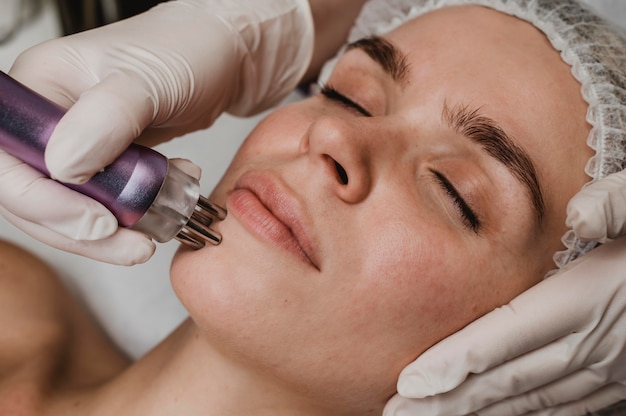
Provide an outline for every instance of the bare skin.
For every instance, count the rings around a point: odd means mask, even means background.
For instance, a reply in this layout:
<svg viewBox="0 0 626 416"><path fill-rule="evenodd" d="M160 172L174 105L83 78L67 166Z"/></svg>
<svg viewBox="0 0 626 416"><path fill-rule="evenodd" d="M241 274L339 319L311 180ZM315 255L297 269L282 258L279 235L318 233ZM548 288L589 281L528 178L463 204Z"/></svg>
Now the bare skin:
<svg viewBox="0 0 626 416"><path fill-rule="evenodd" d="M26 251L7 242L0 241L0 302L3 312L0 322L4 335L0 337L0 416L24 414L54 414L54 410L45 410L43 404L48 402L47 397L87 386L98 386L128 366L130 362L110 341L81 306L67 293L60 280L49 267ZM314 54L309 68L303 79L307 83L314 78L325 61L335 53L341 45L365 0L354 0L339 2L332 0L310 0L316 33Z"/></svg>
<svg viewBox="0 0 626 416"><path fill-rule="evenodd" d="M67 392L99 385L128 366L129 361L110 341L80 305L69 294L53 271L40 260L22 249L0 240L0 303L2 310L0 317L0 326L3 330L0 336L0 415L38 415L51 414L47 405L49 396L62 396Z"/></svg>

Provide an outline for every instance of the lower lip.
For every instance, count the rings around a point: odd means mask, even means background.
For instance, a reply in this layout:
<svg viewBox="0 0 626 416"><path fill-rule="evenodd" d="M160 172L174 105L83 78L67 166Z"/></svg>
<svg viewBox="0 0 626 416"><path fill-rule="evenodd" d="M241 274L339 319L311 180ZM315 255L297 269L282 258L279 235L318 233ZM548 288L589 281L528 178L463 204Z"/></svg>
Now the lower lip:
<svg viewBox="0 0 626 416"><path fill-rule="evenodd" d="M227 211L242 222L247 229L265 241L269 242L295 255L309 264L312 264L310 260L297 241L289 228L276 217L265 207L254 193L246 189L237 189L228 194L227 205Z"/></svg>

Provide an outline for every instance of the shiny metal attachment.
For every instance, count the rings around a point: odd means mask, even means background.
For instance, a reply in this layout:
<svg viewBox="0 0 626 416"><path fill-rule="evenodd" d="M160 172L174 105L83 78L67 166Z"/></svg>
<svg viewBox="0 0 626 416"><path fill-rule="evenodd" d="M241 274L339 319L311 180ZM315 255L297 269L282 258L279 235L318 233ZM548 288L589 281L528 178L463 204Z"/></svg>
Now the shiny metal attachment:
<svg viewBox="0 0 626 416"><path fill-rule="evenodd" d="M187 245L196 250L204 247L207 242L216 245L220 243L222 238L220 234L210 228L214 221L222 221L226 216L226 210L208 200L201 195L190 218L186 224L179 232L175 238L182 243Z"/></svg>

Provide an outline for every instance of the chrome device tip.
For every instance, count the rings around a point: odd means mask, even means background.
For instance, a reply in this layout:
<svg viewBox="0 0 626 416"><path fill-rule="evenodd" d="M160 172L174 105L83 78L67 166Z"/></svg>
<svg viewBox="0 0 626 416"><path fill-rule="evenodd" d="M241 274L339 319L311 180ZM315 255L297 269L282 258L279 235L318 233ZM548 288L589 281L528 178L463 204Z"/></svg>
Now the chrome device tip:
<svg viewBox="0 0 626 416"><path fill-rule="evenodd" d="M217 246L220 243L222 238L220 234L210 228L214 221L222 221L226 216L226 210L201 196L200 197L190 218L186 224L175 237L180 242L187 245L196 250L204 247L207 242Z"/></svg>

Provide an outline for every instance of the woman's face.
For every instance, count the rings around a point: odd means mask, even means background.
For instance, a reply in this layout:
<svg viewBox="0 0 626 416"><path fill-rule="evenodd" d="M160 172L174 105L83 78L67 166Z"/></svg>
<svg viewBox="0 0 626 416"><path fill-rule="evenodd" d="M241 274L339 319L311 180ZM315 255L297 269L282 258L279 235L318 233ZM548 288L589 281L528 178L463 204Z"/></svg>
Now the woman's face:
<svg viewBox="0 0 626 416"><path fill-rule="evenodd" d="M225 236L221 245L197 251L180 250L172 266L173 286L201 330L226 354L234 354L332 406L382 404L394 391L399 370L430 346L538 282L553 267L551 256L560 246L566 202L587 179L582 169L590 154L585 144L588 131L580 86L545 37L529 24L489 9L469 6L442 9L410 21L380 40L364 41L348 51L333 70L326 93L284 107L272 113L250 134L212 197L227 207L229 216L216 227Z"/></svg>

